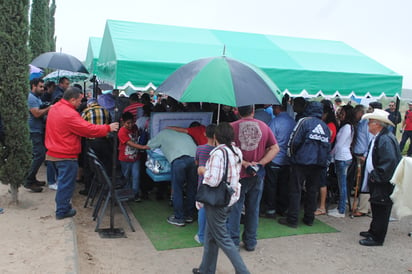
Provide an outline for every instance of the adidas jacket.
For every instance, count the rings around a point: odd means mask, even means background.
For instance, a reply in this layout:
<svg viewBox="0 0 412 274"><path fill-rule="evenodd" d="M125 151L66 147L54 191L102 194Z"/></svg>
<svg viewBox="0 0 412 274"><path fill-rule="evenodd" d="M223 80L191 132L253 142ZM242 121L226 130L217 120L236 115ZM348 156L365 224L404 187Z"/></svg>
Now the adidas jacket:
<svg viewBox="0 0 412 274"><path fill-rule="evenodd" d="M330 131L326 124L320 119L323 112L322 104L318 102L310 102L306 108L305 112L307 117L300 119L296 125L290 137L288 145L288 153L292 164L305 165L314 165L323 167L327 166L328 159L331 147L329 142L330 136Z"/></svg>

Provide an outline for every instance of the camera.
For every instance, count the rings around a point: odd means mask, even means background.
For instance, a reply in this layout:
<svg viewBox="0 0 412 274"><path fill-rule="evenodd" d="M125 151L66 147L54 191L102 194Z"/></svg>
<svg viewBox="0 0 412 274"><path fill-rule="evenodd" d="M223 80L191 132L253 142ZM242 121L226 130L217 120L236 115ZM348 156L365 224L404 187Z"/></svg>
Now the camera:
<svg viewBox="0 0 412 274"><path fill-rule="evenodd" d="M255 175L259 170L261 166L262 165L249 165L246 169L246 173L250 175Z"/></svg>
<svg viewBox="0 0 412 274"><path fill-rule="evenodd" d="M44 109L50 106L52 104L49 102L42 102L44 103L40 105L39 108L40 109Z"/></svg>

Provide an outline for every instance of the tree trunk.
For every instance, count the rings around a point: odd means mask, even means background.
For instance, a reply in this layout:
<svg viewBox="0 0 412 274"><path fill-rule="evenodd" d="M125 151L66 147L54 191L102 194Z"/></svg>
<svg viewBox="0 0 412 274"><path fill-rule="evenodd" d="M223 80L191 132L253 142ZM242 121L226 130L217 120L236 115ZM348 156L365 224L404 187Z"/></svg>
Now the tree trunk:
<svg viewBox="0 0 412 274"><path fill-rule="evenodd" d="M18 186L16 185L10 185L11 199L11 204L16 205L20 204L19 203L18 196Z"/></svg>

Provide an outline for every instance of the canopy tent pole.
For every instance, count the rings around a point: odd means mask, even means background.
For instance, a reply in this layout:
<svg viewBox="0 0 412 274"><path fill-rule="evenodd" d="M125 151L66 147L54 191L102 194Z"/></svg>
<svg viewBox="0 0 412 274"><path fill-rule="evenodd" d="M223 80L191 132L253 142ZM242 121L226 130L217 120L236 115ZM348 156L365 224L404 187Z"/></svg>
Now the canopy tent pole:
<svg viewBox="0 0 412 274"><path fill-rule="evenodd" d="M398 117L397 117L399 112L400 106L400 100L399 96L396 96L396 104L395 117L395 121L399 120L398 119ZM395 124L394 129L395 136L396 136L397 126L397 124Z"/></svg>

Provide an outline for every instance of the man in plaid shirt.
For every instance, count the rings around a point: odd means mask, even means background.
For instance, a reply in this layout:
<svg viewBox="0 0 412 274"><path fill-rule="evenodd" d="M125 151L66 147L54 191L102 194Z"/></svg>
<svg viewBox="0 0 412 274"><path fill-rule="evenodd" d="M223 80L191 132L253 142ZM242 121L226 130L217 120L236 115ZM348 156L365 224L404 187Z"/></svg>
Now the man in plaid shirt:
<svg viewBox="0 0 412 274"><path fill-rule="evenodd" d="M102 162L105 168L108 175L110 176L112 168L112 153L111 144L110 140L106 136L101 138L86 138L84 144L82 151L83 155L84 179L85 189L78 192L83 195L87 195L89 191L93 174L90 167L87 152L89 148L93 149L97 156ZM92 98L87 100L87 108L83 110L81 115L83 119L93 124L98 125L110 124L111 118L108 110L99 105L96 99Z"/></svg>

